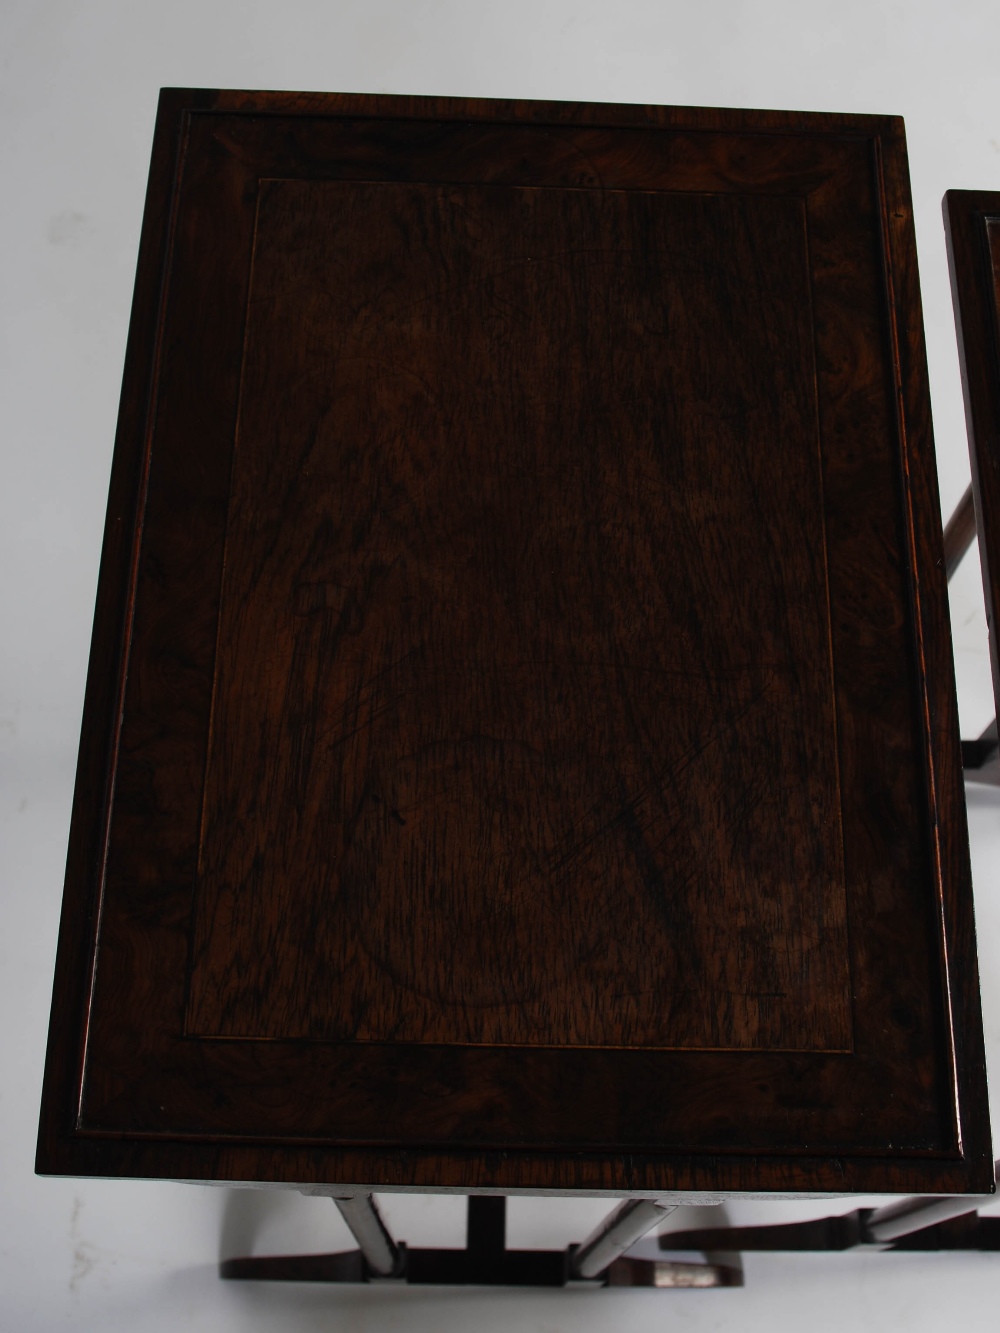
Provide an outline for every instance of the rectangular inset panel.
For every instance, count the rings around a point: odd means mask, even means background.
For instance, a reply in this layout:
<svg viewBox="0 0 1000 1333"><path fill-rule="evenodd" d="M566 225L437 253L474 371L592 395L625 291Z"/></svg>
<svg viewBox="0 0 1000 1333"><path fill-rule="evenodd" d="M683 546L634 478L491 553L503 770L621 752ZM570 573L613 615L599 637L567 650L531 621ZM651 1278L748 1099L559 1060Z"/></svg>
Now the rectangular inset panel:
<svg viewBox="0 0 1000 1333"><path fill-rule="evenodd" d="M825 597L824 528L807 240L801 200L769 196L269 180L261 182L221 606L187 1031L202 1036L518 1045L849 1050L851 1022L829 618Z"/></svg>

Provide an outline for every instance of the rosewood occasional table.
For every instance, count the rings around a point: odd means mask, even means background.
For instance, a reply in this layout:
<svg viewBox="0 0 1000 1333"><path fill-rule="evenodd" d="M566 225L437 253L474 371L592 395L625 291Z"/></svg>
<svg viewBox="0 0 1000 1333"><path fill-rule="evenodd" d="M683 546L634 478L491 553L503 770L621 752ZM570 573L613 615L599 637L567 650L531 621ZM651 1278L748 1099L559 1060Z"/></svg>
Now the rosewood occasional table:
<svg viewBox="0 0 1000 1333"><path fill-rule="evenodd" d="M894 118L587 105L169 90L161 95L128 346L71 833L38 1154L40 1172L280 1184L345 1196L368 1259L381 1253L370 1190L608 1195L646 1226L671 1202L732 1194L987 1193L993 1186L961 764L914 240L902 123ZM502 1239L502 1216L474 1201L467 1272Z"/></svg>
<svg viewBox="0 0 1000 1333"><path fill-rule="evenodd" d="M943 202L966 409L973 481L967 493L966 545L971 542L977 531L989 630L995 702L1000 711L1000 651L998 647L998 620L1000 616L1000 192L949 191ZM996 718L983 735L966 747L983 779L1000 784L997 725Z"/></svg>

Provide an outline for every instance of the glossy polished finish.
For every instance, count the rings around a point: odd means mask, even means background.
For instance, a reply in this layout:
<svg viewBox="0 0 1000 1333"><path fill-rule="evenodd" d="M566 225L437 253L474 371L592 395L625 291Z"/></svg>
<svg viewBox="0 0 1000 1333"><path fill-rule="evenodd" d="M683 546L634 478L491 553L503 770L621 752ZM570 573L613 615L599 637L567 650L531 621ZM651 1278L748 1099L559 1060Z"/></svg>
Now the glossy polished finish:
<svg viewBox="0 0 1000 1333"><path fill-rule="evenodd" d="M995 699L1000 714L1000 649L998 645L998 622L1000 618L1000 192L949 191L944 198L944 213L964 390L981 565L989 628Z"/></svg>
<svg viewBox="0 0 1000 1333"><path fill-rule="evenodd" d="M173 91L162 95L139 264L80 759L38 1160L40 1170L416 1189L562 1191L656 1197L687 1191L985 1191L992 1181L957 721L905 148L898 119L709 110Z"/></svg>
<svg viewBox="0 0 1000 1333"><path fill-rule="evenodd" d="M353 1197L334 1199L335 1204L356 1241L367 1266L372 1272L380 1276L390 1276L398 1269L400 1262L399 1251L383 1221L372 1195L360 1195Z"/></svg>
<svg viewBox="0 0 1000 1333"><path fill-rule="evenodd" d="M572 1266L574 1276L585 1279L596 1277L674 1210L675 1205L662 1205L650 1200L625 1199L574 1251Z"/></svg>

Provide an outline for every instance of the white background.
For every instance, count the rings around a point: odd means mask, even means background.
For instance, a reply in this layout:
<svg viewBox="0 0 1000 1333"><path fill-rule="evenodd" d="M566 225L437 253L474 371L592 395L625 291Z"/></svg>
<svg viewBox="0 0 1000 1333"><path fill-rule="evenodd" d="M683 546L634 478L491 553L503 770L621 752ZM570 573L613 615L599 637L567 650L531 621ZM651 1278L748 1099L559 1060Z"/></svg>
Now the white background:
<svg viewBox="0 0 1000 1333"><path fill-rule="evenodd" d="M698 2L417 0L127 3L4 0L0 8L0 623L0 1016L0 1329L7 1330L454 1329L587 1330L672 1326L685 1329L996 1328L1000 1256L749 1256L743 1291L472 1293L223 1284L214 1275L220 1244L266 1251L336 1248L348 1239L329 1202L290 1195L251 1195L182 1185L35 1179L34 1140L75 759L118 394L157 92L160 85L417 93L894 113L907 119L943 506L949 513L969 479L965 434L940 208L947 187L1000 189L1000 7L995 0L902 3L897 0L702 0ZM1000 790L969 791L988 1055L1000 1077ZM951 587L964 734L976 735L993 714L978 567L971 556ZM556 1246L581 1238L605 1206L593 1203L516 1201L510 1207L510 1242ZM383 1196L389 1220L411 1243L462 1243L460 1201ZM739 1222L815 1214L824 1204L738 1204L729 1210ZM858 1201L824 1205L845 1212Z"/></svg>

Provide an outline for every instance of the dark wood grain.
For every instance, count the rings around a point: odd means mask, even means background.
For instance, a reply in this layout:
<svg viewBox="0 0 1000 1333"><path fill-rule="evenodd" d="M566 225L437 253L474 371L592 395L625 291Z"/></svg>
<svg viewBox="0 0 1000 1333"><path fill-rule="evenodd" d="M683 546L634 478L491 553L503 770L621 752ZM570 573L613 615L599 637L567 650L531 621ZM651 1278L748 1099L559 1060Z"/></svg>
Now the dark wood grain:
<svg viewBox="0 0 1000 1333"><path fill-rule="evenodd" d="M114 789L78 784L38 1162L44 1170L436 1188L607 1190L982 1190L992 1181L958 737L905 151L899 122L877 117L191 92L163 98L157 140L183 148L177 175L158 168L148 218L134 326L161 329L153 363L134 363L121 436L114 486L149 467L132 519L133 601L123 605L104 574L91 678L127 643L122 700L90 703L84 738ZM99 891L103 902L85 1055L78 1038L96 943L83 925Z"/></svg>
<svg viewBox="0 0 1000 1333"><path fill-rule="evenodd" d="M824 550L809 541L823 520L803 208L799 200L595 191L264 181L259 200L215 674L215 704L203 820L189 1034L499 1044L850 1049L851 1033L840 822L835 727ZM773 442L803 440L793 454Z"/></svg>
<svg viewBox="0 0 1000 1333"><path fill-rule="evenodd" d="M1000 714L1000 648L998 644L998 621L1000 617L1000 192L949 191L943 201L965 400L980 557L987 612L995 699Z"/></svg>

